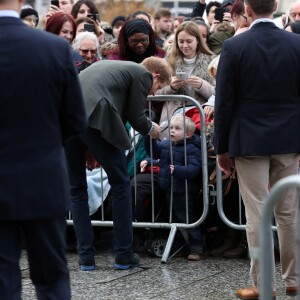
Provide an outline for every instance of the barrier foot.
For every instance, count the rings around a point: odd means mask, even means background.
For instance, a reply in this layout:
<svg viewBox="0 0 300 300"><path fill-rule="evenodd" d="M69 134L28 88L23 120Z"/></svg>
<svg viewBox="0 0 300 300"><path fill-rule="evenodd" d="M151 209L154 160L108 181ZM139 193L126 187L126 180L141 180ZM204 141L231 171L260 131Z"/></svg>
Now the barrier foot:
<svg viewBox="0 0 300 300"><path fill-rule="evenodd" d="M172 226L170 232L165 248L161 261L161 263L167 263L170 253L173 243L177 229L177 227L176 226Z"/></svg>

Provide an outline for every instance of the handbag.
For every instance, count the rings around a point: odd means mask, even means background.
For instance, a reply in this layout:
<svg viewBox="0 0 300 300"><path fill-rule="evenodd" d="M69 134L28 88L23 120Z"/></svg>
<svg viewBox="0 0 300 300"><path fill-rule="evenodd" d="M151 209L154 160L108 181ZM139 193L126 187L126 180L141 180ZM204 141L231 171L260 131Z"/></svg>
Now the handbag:
<svg viewBox="0 0 300 300"><path fill-rule="evenodd" d="M216 184L216 172L217 174L216 167L216 156L214 152L214 148L210 148L209 150L208 148L208 166L209 180L209 184L217 185ZM231 173L231 174L228 175L222 172L222 192L224 198L228 193L229 193L232 186L233 181L236 179L236 169L234 168Z"/></svg>

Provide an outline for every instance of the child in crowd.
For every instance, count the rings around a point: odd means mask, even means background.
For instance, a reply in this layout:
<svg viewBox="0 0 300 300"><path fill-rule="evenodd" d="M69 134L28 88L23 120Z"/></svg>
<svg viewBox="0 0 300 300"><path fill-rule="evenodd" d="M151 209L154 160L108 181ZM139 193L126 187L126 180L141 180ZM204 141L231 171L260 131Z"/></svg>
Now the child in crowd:
<svg viewBox="0 0 300 300"><path fill-rule="evenodd" d="M170 138L163 141L152 140L153 154L153 159L159 159L159 165L160 169L158 175L158 180L159 188L165 191L168 209L169 212L172 206L172 218L171 222L186 223L193 223L197 220L193 212L194 201L198 191L200 190L201 160L201 146L199 136L194 134L196 126L191 118L180 115L176 115L171 118L170 125ZM187 260L196 261L200 260L203 252L203 239L200 227L196 227L187 230L189 241L190 253ZM145 147L148 153L150 153L150 136L144 137ZM186 198L188 195L188 222L186 219ZM173 201L171 207L170 202Z"/></svg>

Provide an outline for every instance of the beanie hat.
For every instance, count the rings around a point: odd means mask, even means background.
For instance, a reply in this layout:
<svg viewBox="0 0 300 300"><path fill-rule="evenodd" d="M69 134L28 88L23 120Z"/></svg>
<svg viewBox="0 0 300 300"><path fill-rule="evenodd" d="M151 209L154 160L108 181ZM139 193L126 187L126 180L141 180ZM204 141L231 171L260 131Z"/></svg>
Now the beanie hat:
<svg viewBox="0 0 300 300"><path fill-rule="evenodd" d="M112 22L112 25L111 26L113 27L117 25L118 22L121 26L121 24L123 25L126 21L126 17L124 16L118 16L114 18Z"/></svg>
<svg viewBox="0 0 300 300"><path fill-rule="evenodd" d="M20 18L23 19L27 17L28 16L33 15L37 17L36 25L38 24L39 20L39 16L37 11L32 8L28 8L30 7L26 8L25 8L21 10L20 14Z"/></svg>

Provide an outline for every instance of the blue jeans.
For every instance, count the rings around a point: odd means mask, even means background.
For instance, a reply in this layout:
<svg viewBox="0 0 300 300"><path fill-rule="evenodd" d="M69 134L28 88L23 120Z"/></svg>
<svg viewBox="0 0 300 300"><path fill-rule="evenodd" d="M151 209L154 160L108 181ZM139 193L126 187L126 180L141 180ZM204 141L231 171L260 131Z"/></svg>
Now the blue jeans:
<svg viewBox="0 0 300 300"><path fill-rule="evenodd" d="M124 150L120 150L102 138L99 131L91 128L81 137L76 137L68 141L66 149L66 153L70 171L71 190L72 202L72 214L78 245L78 253L81 260L89 263L94 260L95 251L93 247L94 236L89 215L87 189L85 165L85 153L88 147L92 152L107 174L109 183L111 185L114 239L114 246L116 258L120 258L127 257L132 255L132 243L133 239L132 226L132 206L131 197L130 180L127 168L127 162Z"/></svg>
<svg viewBox="0 0 300 300"><path fill-rule="evenodd" d="M186 216L186 195L182 194L174 193L173 196L172 222L173 223L187 223ZM203 254L203 238L200 226L198 226L187 230L189 241L189 245L191 252L195 252L199 254ZM188 211L189 223L193 223L197 221L197 220L193 211L193 202L196 196L192 193L189 193L188 202ZM168 211L170 211L171 192L166 192L166 198Z"/></svg>

